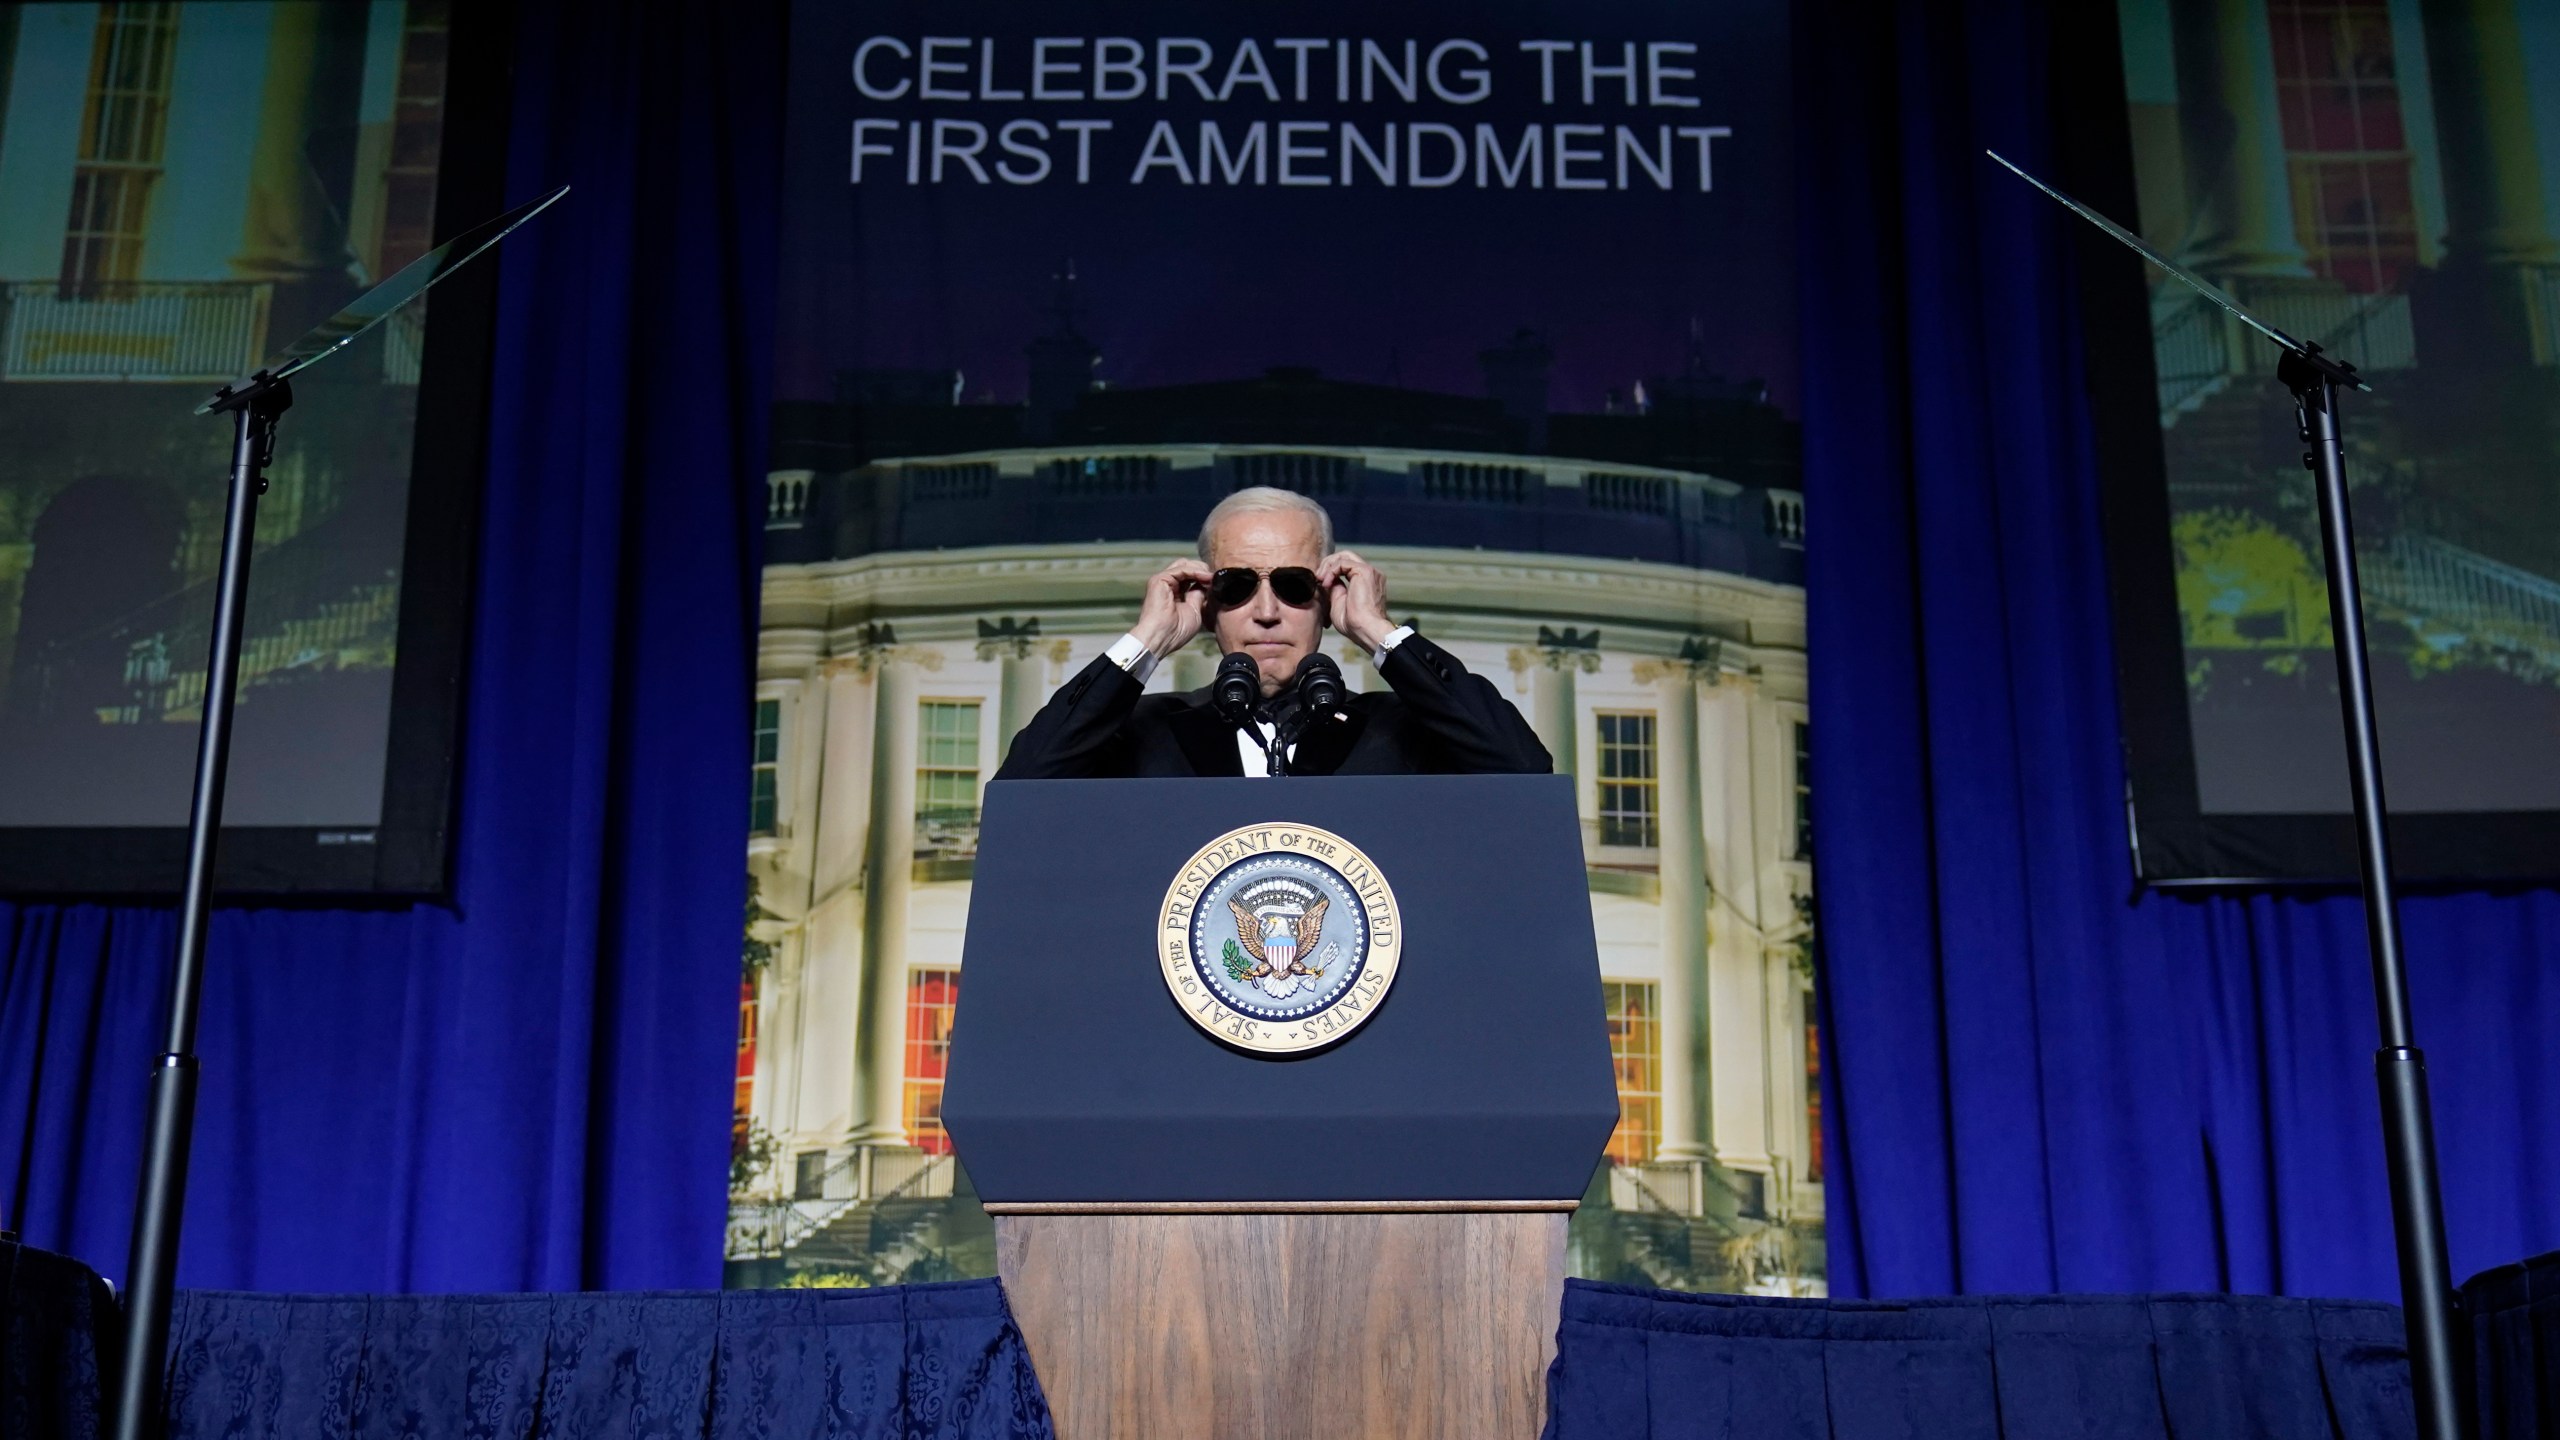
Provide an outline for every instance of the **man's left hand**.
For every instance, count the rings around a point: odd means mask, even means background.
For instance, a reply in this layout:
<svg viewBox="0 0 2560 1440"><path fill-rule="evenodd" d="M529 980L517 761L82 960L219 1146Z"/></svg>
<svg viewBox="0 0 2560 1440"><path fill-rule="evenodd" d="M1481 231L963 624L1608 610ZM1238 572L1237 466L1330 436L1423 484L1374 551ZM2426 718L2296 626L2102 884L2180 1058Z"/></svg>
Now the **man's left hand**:
<svg viewBox="0 0 2560 1440"><path fill-rule="evenodd" d="M1350 551L1338 551L1323 560L1318 570L1318 580L1330 602L1330 624L1364 650L1374 651L1377 645L1395 626L1386 613L1386 585L1378 568Z"/></svg>

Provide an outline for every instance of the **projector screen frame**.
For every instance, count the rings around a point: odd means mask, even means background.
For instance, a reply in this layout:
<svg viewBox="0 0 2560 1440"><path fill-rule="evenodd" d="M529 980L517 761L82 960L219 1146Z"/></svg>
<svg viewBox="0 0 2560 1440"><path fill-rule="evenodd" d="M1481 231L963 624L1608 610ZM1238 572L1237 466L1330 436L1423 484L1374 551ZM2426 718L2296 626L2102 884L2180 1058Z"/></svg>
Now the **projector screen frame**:
<svg viewBox="0 0 2560 1440"><path fill-rule="evenodd" d="M485 260L439 284L420 368L401 552L400 590L379 818L372 826L225 825L217 852L217 896L399 903L447 899L472 602L473 556L484 469L499 269ZM447 79L437 162L435 239L442 240L504 209L513 24L505 7L478 0L459 0L451 7ZM11 899L174 898L182 884L187 830L183 814L164 826L0 826L0 897ZM196 395L171 385L167 401L182 410ZM286 417L285 444L291 445L294 416ZM227 415L199 422L228 428Z"/></svg>
<svg viewBox="0 0 2560 1440"><path fill-rule="evenodd" d="M2358 883L2356 833L2341 759L2336 812L2208 812L2200 800L2175 571L2165 448L2156 412L2157 385L2144 262L2094 229L2057 215L2074 253L2109 584L2123 750L2128 853L2137 883L2166 888L2344 888ZM2060 185L2124 223L2138 218L2132 138L2117 13L2109 4L2054 11L2052 92ZM2403 882L2440 888L2547 881L2560 876L2560 811L2414 811L2395 808L2388 819L2394 871ZM2351 439L2362 419L2359 395L2342 396L2341 420ZM2387 797L2391 737L2386 716L2384 782Z"/></svg>

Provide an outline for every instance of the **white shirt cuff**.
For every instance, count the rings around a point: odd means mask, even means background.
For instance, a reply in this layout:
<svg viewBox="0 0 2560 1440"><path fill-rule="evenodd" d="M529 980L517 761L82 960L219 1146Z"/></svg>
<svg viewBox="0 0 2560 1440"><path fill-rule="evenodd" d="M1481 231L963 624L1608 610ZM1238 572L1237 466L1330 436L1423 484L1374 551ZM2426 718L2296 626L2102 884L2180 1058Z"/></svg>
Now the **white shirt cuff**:
<svg viewBox="0 0 2560 1440"><path fill-rule="evenodd" d="M1408 624L1399 626L1386 634L1372 653L1373 665L1382 666L1389 653L1415 632L1414 626Z"/></svg>
<svg viewBox="0 0 2560 1440"><path fill-rule="evenodd" d="M1150 678L1158 662L1148 647L1131 632L1111 644L1105 652L1108 659L1143 686Z"/></svg>

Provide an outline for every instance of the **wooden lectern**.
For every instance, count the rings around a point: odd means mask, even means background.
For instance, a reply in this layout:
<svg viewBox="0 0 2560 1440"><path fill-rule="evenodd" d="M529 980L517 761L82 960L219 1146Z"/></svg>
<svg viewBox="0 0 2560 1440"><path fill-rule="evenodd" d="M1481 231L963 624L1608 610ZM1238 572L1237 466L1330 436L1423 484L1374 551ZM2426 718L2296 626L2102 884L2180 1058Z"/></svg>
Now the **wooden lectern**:
<svg viewBox="0 0 2560 1440"><path fill-rule="evenodd" d="M1008 782L988 788L943 1119L997 1228L999 1270L1063 1440L1109 1437L1535 1436L1563 1282L1566 1221L1618 1116L1570 779L1545 776ZM1168 886L1203 842L1260 821L1312 824L1358 845L1394 889L1405 935L1396 981L1366 1023L1332 1047L1280 1059L1220 1042L1185 1016L1158 973L1155 929Z"/></svg>

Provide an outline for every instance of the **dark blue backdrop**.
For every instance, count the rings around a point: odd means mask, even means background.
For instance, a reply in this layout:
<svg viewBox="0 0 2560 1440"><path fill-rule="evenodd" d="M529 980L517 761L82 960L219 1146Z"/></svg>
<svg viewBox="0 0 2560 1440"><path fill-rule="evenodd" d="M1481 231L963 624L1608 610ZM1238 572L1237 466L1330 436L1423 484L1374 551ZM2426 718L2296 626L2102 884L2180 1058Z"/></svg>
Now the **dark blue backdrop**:
<svg viewBox="0 0 2560 1440"><path fill-rule="evenodd" d="M739 938L753 579L748 508L761 505L780 28L771 5L592 4L528 7L512 87L509 202L568 180L574 194L506 243L464 759L455 905L393 912L224 912L212 932L203 1034L204 1091L180 1276L186 1285L378 1291L717 1285ZM149 1056L158 1048L172 922L165 909L0 905L0 1201L29 1239L122 1272Z"/></svg>
<svg viewBox="0 0 2560 1440"><path fill-rule="evenodd" d="M2057 219L1977 155L1987 141L2034 165L2049 158L2039 5L1801 1L1805 220L1807 456L1828 1042L1832 1278L1842 1292L2234 1289L2392 1296L2361 927L2352 900L2173 900L2129 896L2094 474L2077 429L2086 394ZM464 785L458 905L396 913L227 913L216 927L204 1044L208 1075L182 1280L191 1285L368 1290L710 1285L717 1275L737 938L755 507L767 366L780 33L770 6L591 5L533 17L516 78L515 196L567 178L578 193L509 246ZM118 1268L171 929L165 911L0 906L0 1197L31 1239ZM2421 1036L2431 1042L2458 1270L2560 1244L2560 1054L2536 1041L2560 1028L2560 899L2544 894L2422 899L2408 910Z"/></svg>
<svg viewBox="0 0 2560 1440"><path fill-rule="evenodd" d="M2354 900L2132 896L2096 485L2084 424L2093 383L2079 349L2065 215L1981 156L1984 145L2053 173L2044 5L1799 0L1803 109L1808 587L1829 1092L1831 1274L1835 1292L1889 1295L2212 1288L2397 1299L2371 1060L2375 1032L2360 912ZM2431 1064L2457 1274L2560 1244L2560 1046L2560 897L2542 893L2424 898L2406 906L2415 1013Z"/></svg>

